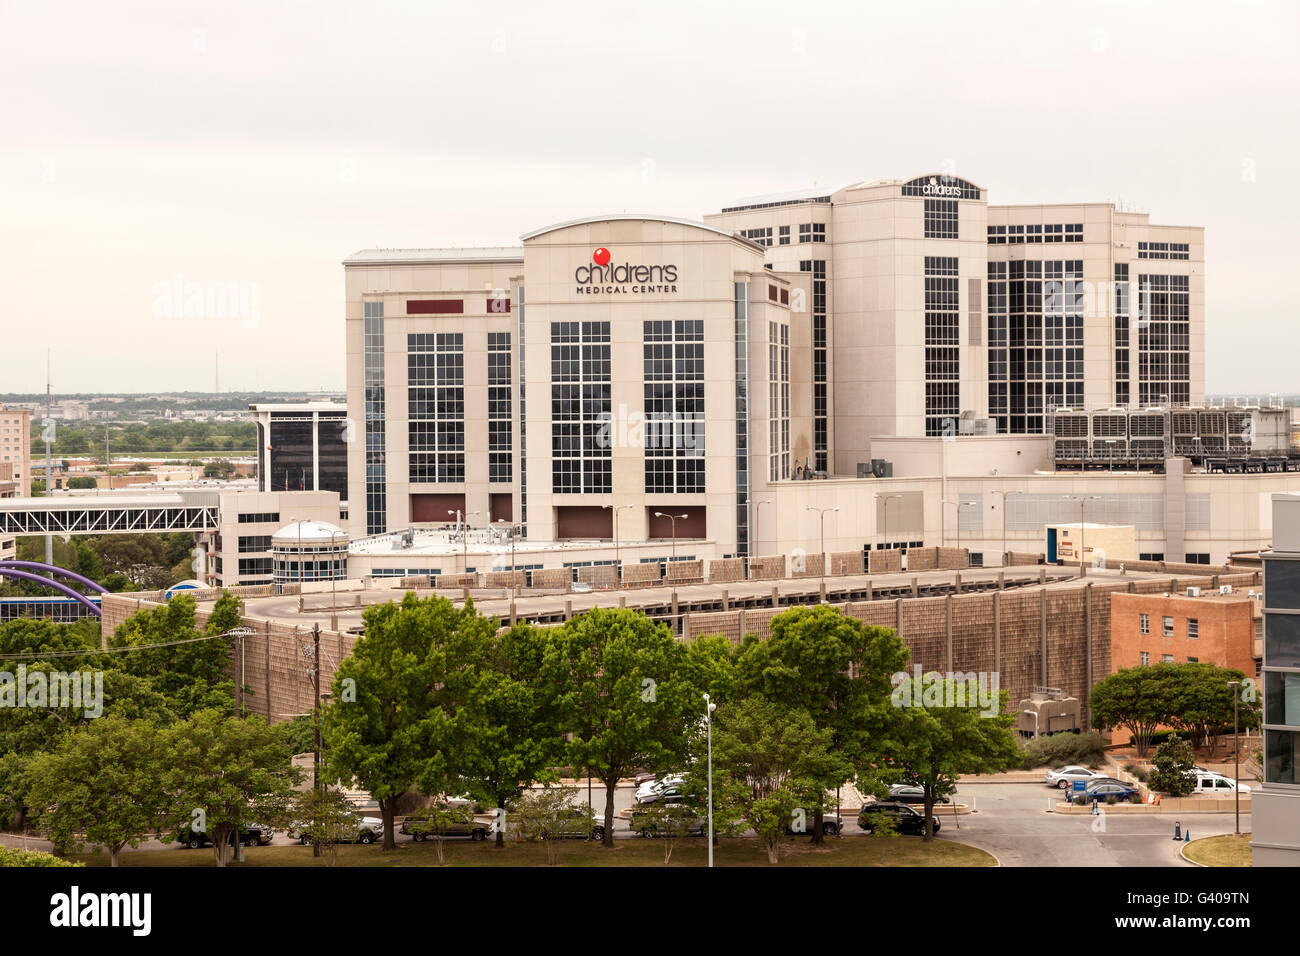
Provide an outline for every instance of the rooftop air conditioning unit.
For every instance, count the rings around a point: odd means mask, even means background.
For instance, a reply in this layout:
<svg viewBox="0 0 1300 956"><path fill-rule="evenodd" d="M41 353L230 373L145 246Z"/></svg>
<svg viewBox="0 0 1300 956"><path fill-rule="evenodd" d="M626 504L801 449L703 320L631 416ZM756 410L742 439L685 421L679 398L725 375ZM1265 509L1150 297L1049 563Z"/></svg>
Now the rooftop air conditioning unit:
<svg viewBox="0 0 1300 956"><path fill-rule="evenodd" d="M1193 587L1189 586L1187 589L1187 596L1192 597L1197 597L1201 596L1201 589L1198 587Z"/></svg>
<svg viewBox="0 0 1300 956"><path fill-rule="evenodd" d="M1221 595L1231 594L1233 590L1232 585L1219 585L1218 593Z"/></svg>

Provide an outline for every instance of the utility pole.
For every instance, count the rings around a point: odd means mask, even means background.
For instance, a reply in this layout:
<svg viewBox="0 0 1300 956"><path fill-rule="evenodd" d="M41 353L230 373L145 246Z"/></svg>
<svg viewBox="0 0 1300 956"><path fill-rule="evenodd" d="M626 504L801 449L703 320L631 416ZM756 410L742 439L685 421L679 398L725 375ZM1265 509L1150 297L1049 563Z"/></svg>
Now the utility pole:
<svg viewBox="0 0 1300 956"><path fill-rule="evenodd" d="M314 707L314 748L313 787L318 797L317 806L320 807L319 798L321 791L321 741L320 718L321 697L320 676L320 625L317 621L313 626L313 661ZM320 857L320 841L313 841L313 857Z"/></svg>
<svg viewBox="0 0 1300 956"><path fill-rule="evenodd" d="M55 437L54 430L54 424L51 414L51 392L50 353L47 349L47 386L45 416L43 422L43 436L45 444L45 481L44 494L47 498L52 497L53 483L51 461L51 447ZM48 566L53 564L52 534L47 533L45 537L45 562ZM30 468L28 478L30 485Z"/></svg>

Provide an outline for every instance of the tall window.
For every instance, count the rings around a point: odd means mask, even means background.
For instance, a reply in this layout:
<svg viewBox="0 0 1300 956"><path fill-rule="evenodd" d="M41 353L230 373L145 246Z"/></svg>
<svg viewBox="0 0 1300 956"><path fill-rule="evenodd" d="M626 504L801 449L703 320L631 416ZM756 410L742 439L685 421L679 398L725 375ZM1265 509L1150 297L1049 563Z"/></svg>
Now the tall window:
<svg viewBox="0 0 1300 956"><path fill-rule="evenodd" d="M1190 400L1190 351L1189 276L1140 274L1138 284L1138 373L1139 401L1144 404L1187 404Z"/></svg>
<svg viewBox="0 0 1300 956"><path fill-rule="evenodd" d="M938 257L926 256L925 261L925 355L926 435L955 434L957 420L960 414L959 377L959 325L958 260L954 257Z"/></svg>
<svg viewBox="0 0 1300 956"><path fill-rule="evenodd" d="M998 433L1006 433L1008 429L1007 272L1007 262L989 262L987 266L988 353L989 403L989 414L996 420Z"/></svg>
<svg viewBox="0 0 1300 956"><path fill-rule="evenodd" d="M643 342L645 421L645 490L649 493L700 493L704 492L704 332L702 320L656 320L643 322Z"/></svg>
<svg viewBox="0 0 1300 956"><path fill-rule="evenodd" d="M958 201L954 199L924 199L924 237L929 238L958 238Z"/></svg>
<svg viewBox="0 0 1300 956"><path fill-rule="evenodd" d="M828 360L826 260L801 260L800 271L812 273L812 303L813 417L815 469L828 470Z"/></svg>
<svg viewBox="0 0 1300 956"><path fill-rule="evenodd" d="M1113 305L1114 312L1115 384L1115 400L1117 404L1126 405L1130 402L1130 334L1129 265L1125 263L1116 263L1114 267L1114 282Z"/></svg>
<svg viewBox="0 0 1300 956"><path fill-rule="evenodd" d="M790 422L789 327L785 324L770 321L768 325L769 419L769 479L773 481L789 478L790 473Z"/></svg>
<svg viewBox="0 0 1300 956"><path fill-rule="evenodd" d="M385 386L384 381L384 314L382 302L364 302L363 352L365 397L365 491L366 525L368 534L380 534L387 528L386 502Z"/></svg>
<svg viewBox="0 0 1300 956"><path fill-rule="evenodd" d="M465 436L464 353L462 333L408 334L408 403L409 477L412 482L458 483L465 481Z"/></svg>
<svg viewBox="0 0 1300 956"><path fill-rule="evenodd" d="M489 481L495 483L507 483L512 481L513 473L513 419L511 363L511 333L489 332L488 337L488 410L489 454Z"/></svg>
<svg viewBox="0 0 1300 956"><path fill-rule="evenodd" d="M612 489L611 381L610 322L552 322L551 327L551 372L553 493L574 494L609 493Z"/></svg>

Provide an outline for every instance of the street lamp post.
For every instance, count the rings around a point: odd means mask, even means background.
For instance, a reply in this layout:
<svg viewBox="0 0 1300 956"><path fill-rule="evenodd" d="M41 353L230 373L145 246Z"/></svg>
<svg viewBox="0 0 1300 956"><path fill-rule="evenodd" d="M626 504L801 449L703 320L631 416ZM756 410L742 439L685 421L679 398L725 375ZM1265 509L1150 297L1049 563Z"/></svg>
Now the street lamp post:
<svg viewBox="0 0 1300 956"><path fill-rule="evenodd" d="M626 508L631 508L635 506L631 504L617 506L609 504L605 504L601 507L612 511L615 558L616 579L619 587L622 588L621 565L619 554L618 512Z"/></svg>
<svg viewBox="0 0 1300 956"><path fill-rule="evenodd" d="M958 551L961 547L960 530L960 507L976 505L977 502L969 500L963 501L961 500L951 501L947 499L942 499L941 504L945 505L951 504L956 506L957 520L956 539Z"/></svg>
<svg viewBox="0 0 1300 956"><path fill-rule="evenodd" d="M1080 571L1081 577L1086 577L1087 571L1085 556L1085 531L1084 522L1086 501L1089 500L1099 500L1100 496L1094 495L1085 496L1081 495L1077 496L1067 496L1067 500L1077 500L1080 504L1080 528L1079 559Z"/></svg>
<svg viewBox="0 0 1300 956"><path fill-rule="evenodd" d="M757 524L760 512L759 509L764 505L774 506L774 501L771 499L754 499L754 512L755 524ZM755 542L757 541L756 537L750 536L754 538ZM750 556L752 557L752 552Z"/></svg>
<svg viewBox="0 0 1300 956"><path fill-rule="evenodd" d="M469 525L468 520L470 516L478 516L482 513L478 511L464 512L462 524L462 512L458 510L448 510L448 516L456 516L459 525L461 523L462 547L462 573L467 575L467 545Z"/></svg>
<svg viewBox="0 0 1300 956"><path fill-rule="evenodd" d="M497 519L496 524L501 527L502 532L506 530L504 526L509 525L509 529L511 552L511 561L510 576L512 591L512 596L517 599L518 595L517 576L515 553L515 529L519 526L504 519Z"/></svg>
<svg viewBox="0 0 1300 956"><path fill-rule="evenodd" d="M993 491L992 493L1002 495L1002 534L1003 556L1003 562L1007 562L1007 498L1011 495L1018 495L1024 493L1020 491L1003 491Z"/></svg>
<svg viewBox="0 0 1300 956"><path fill-rule="evenodd" d="M884 495L877 493L873 497L877 499L885 498L884 513L884 530L882 544L882 549L888 548L888 509L890 500L903 498L901 494Z"/></svg>
<svg viewBox="0 0 1300 956"><path fill-rule="evenodd" d="M707 817L708 841L708 867L713 868L713 799L712 776L711 743L711 725L713 713L716 709L716 705L711 700L707 693L703 695L706 707L707 765L707 781L708 803Z"/></svg>
<svg viewBox="0 0 1300 956"><path fill-rule="evenodd" d="M347 532L342 530L339 530L330 532L331 544L330 562L331 566L331 607L332 611L337 608L336 588L337 574L338 568L335 566L337 561L336 544L336 536L342 534L346 536ZM346 570L346 558L344 567Z"/></svg>
<svg viewBox="0 0 1300 956"><path fill-rule="evenodd" d="M1241 681L1229 681L1228 685L1233 694L1234 714L1234 793L1235 815L1235 835L1240 836L1240 794L1239 757L1240 753L1238 704L1240 696Z"/></svg>
<svg viewBox="0 0 1300 956"><path fill-rule="evenodd" d="M685 514L677 515L673 515L655 511L654 516L658 517L667 518L672 522L672 558L674 562L676 558L675 545L676 534L675 529L675 521L680 518L684 520L690 517Z"/></svg>
<svg viewBox="0 0 1300 956"><path fill-rule="evenodd" d="M824 548L824 519L827 512L839 512L839 507L819 508L811 506L805 506L805 510L811 512L815 512L819 514L820 553L821 559L821 571L820 576L822 596L823 600L825 599L825 574L826 554Z"/></svg>

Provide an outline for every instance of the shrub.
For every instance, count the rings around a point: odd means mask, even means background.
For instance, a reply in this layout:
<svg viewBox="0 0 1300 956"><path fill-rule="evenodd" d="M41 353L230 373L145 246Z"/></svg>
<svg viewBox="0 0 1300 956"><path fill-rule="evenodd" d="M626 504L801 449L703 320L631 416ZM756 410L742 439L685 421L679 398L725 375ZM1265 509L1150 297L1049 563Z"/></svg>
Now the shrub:
<svg viewBox="0 0 1300 956"><path fill-rule="evenodd" d="M1146 783L1149 775L1146 768L1138 764L1130 762L1124 765L1124 770L1131 774L1141 782Z"/></svg>
<svg viewBox="0 0 1300 956"><path fill-rule="evenodd" d="M1082 764L1092 767L1100 766L1105 757L1106 738L1095 732L1079 733L1062 733L1037 737L1023 745L1024 758L1023 769L1032 769L1043 766L1055 767L1067 764Z"/></svg>
<svg viewBox="0 0 1300 956"><path fill-rule="evenodd" d="M0 846L0 867L83 867L83 863L63 859L52 854L40 851L25 850Z"/></svg>
<svg viewBox="0 0 1300 956"><path fill-rule="evenodd" d="M1111 794L1106 797L1106 801L1107 805L1114 805L1118 802L1118 798L1115 794Z"/></svg>
<svg viewBox="0 0 1300 956"><path fill-rule="evenodd" d="M1181 797L1190 794L1194 785L1194 776L1191 772L1195 761L1195 754L1190 744L1175 735L1169 738L1157 748L1152 760L1153 768L1149 776L1149 787L1172 797Z"/></svg>

